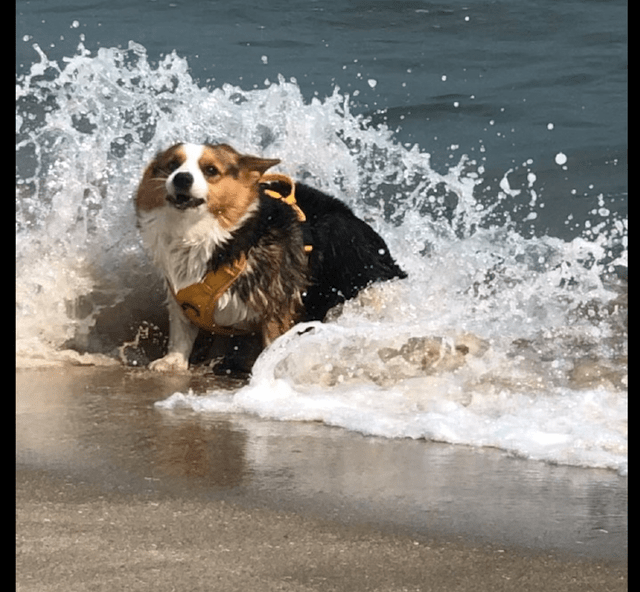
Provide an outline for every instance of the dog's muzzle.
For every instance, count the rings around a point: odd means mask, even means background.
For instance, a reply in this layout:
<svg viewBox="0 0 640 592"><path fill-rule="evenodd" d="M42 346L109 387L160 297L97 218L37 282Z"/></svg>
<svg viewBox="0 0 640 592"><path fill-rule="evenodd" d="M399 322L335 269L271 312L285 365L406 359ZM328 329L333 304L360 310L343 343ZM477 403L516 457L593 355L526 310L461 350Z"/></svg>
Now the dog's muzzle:
<svg viewBox="0 0 640 592"><path fill-rule="evenodd" d="M176 174L172 181L172 183L175 193L173 194L167 194L166 198L172 205L178 209L183 210L197 207L205 202L205 200L201 198L197 198L191 195L190 190L194 180L192 175L187 172L181 172Z"/></svg>

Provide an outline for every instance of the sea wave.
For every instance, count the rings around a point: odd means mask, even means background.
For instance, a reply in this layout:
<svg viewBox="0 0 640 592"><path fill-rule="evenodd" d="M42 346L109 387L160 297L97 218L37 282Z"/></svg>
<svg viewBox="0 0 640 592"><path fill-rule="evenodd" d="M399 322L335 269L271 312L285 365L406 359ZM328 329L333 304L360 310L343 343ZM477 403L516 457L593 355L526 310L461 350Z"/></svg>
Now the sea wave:
<svg viewBox="0 0 640 592"><path fill-rule="evenodd" d="M166 328L162 284L142 250L133 215L132 195L143 167L156 151L178 141L230 143L242 151L282 159L281 170L340 197L381 233L410 279L371 288L333 314L330 322L295 328L260 357L249 384L236 392L178 393L160 406L173 409L186 406L197 411L243 411L283 420L316 420L369 434L433 439L476 446L496 446L526 457L626 471L627 291L620 272L627 264L627 221L607 210L604 203L571 239L526 233L521 221L532 221L543 206L532 163L504 172L497 188L479 191L485 173L482 165L463 155L445 171L434 171L426 148L399 144L388 126L352 112L349 96L336 87L330 96L305 100L296 81L281 77L249 91L232 85L202 86L191 77L187 60L173 53L152 65L143 46L132 42L126 49L103 48L92 54L81 44L76 55L54 63L35 45L41 59L17 83L17 246L16 313L18 362L22 365L61 363L115 363L124 343L133 343L148 357L162 349ZM545 199L564 199L546 192Z"/></svg>

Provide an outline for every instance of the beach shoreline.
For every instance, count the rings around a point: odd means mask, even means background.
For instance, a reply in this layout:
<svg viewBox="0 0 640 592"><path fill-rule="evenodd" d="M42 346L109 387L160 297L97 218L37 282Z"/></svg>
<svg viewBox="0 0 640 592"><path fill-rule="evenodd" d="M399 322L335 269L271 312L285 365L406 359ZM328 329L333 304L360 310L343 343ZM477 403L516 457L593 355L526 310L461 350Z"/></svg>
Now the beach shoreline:
<svg viewBox="0 0 640 592"><path fill-rule="evenodd" d="M626 517L626 480L610 472L551 467L505 456L498 451L478 451L450 445L369 438L322 425L264 421L247 417L202 417L196 413L163 413L152 405L177 390L206 388L206 377L195 375L164 377L120 367L96 368L68 367L17 371L17 465L16 480L17 590L55 590L62 580L68 590L308 590L624 590L627 584Z"/></svg>

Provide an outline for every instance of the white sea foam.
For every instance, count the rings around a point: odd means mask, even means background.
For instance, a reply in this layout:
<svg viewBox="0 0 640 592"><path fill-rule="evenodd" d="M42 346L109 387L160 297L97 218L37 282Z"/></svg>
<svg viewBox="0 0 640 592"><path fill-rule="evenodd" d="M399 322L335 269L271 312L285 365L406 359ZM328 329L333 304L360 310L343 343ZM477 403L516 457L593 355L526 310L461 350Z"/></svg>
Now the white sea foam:
<svg viewBox="0 0 640 592"><path fill-rule="evenodd" d="M349 97L337 90L325 99L305 100L296 82L282 79L250 92L227 84L214 88L201 87L190 78L187 61L172 53L156 65L149 64L144 47L133 43L126 50L102 48L93 56L82 47L62 64L50 62L45 55L17 85L18 232L17 237L17 349L20 364L103 363L120 345L127 330L135 330L157 312L157 301L149 301L158 279L142 251L130 201L143 166L157 150L178 141L226 141L244 151L282 159L281 170L341 197L382 234L410 279L374 287L346 305L329 323L294 328L260 356L249 384L235 392L177 393L157 405L166 409L188 408L200 412L243 412L281 420L316 421L378 436L424 438L475 446L495 446L525 457L555 462L627 471L626 288L611 275L616 265L626 265L626 220L614 219L603 205L599 208L602 224L588 226L578 238L528 237L512 224L505 204L517 198L533 221L542 202L535 171L528 168L522 184L510 168L491 197L476 195L484 170L464 157L444 172L433 171L426 147L399 145L390 131L351 113Z"/></svg>

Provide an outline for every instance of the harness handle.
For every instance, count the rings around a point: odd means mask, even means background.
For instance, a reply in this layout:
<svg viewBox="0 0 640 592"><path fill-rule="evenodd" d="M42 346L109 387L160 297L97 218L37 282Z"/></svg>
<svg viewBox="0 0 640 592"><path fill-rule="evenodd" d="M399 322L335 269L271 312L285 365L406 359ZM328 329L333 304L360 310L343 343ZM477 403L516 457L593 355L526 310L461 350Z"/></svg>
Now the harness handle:
<svg viewBox="0 0 640 592"><path fill-rule="evenodd" d="M298 220L302 223L306 221L306 216L299 206L297 205L295 197L295 181L287 175L279 173L267 173L262 176L259 183L266 185L279 182L289 186L290 188L289 193L286 195L270 188L265 188L265 193L272 198L279 199L283 201L293 208L296 213Z"/></svg>

